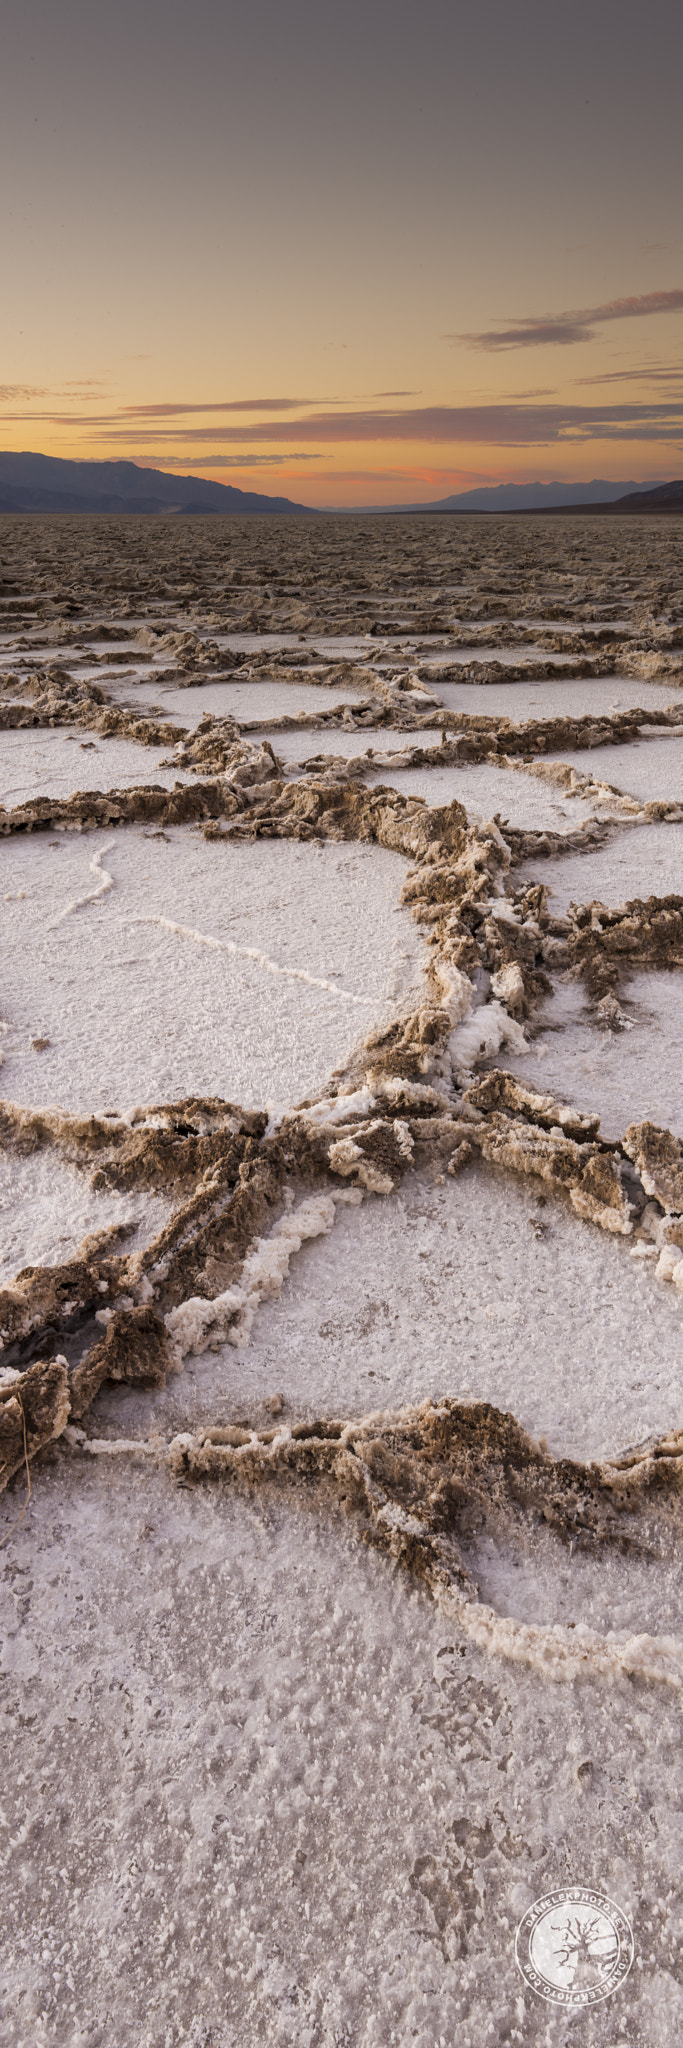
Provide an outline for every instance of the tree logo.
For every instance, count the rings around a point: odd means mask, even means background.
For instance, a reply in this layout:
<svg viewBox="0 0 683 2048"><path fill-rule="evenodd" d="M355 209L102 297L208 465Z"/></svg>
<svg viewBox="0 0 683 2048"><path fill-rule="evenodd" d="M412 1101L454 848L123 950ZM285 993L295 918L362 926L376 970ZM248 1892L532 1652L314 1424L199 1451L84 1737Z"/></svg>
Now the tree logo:
<svg viewBox="0 0 683 2048"><path fill-rule="evenodd" d="M633 1963L634 1945L632 1929L623 1911L607 1897L586 1887L576 1886L557 1890L540 1898L530 1907L518 1926L515 1943L515 1959L527 1986L550 2003L574 2007L590 2007L613 1994L624 1981Z"/></svg>

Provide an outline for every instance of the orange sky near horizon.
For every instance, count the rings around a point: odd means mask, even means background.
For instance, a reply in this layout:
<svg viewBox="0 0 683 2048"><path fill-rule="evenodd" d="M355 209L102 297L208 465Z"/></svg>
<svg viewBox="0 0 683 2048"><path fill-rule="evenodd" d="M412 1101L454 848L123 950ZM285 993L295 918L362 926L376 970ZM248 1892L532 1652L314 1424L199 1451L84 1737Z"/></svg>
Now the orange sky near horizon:
<svg viewBox="0 0 683 2048"><path fill-rule="evenodd" d="M7 205L3 230L0 381L1 448L96 460L122 458L326 506L426 501L487 482L577 479L649 480L683 473L683 249L679 99L683 16L672 0L653 0L648 12L626 0L578 0L570 12L537 0L482 0L476 12L458 0L424 0L420 15L401 0L348 0L343 17L322 0L228 4L121 0L114 16L81 0L9 2L1 156Z"/></svg>

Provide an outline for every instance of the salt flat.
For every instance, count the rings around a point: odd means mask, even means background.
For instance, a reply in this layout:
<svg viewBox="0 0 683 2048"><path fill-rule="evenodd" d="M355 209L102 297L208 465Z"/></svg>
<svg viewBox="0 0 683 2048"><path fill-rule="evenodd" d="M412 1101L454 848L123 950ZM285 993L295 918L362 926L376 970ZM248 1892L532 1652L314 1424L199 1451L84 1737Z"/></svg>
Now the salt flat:
<svg viewBox="0 0 683 2048"><path fill-rule="evenodd" d="M556 991L539 1012L540 1035L522 1057L512 1050L505 1060L511 1071L568 1101L599 1113L604 1137L616 1141L631 1122L650 1121L683 1137L683 1004L680 975L653 972L631 975L620 992L621 1023L617 1031L602 1028L582 990L574 982Z"/></svg>
<svg viewBox="0 0 683 2048"><path fill-rule="evenodd" d="M64 1464L44 1478L31 1526L14 1536L18 1616L4 1656L7 1839L16 1932L3 1981L4 2022L18 2048L52 2039L160 2048L170 2034L192 2041L197 2015L230 2048L251 2039L330 2044L344 2032L363 2048L450 2038L474 2048L496 2027L498 2039L513 2038L520 2000L513 1927L532 1900L575 1874L619 1899L634 1925L643 1968L622 1989L620 2009L647 2048L674 2037L683 2017L679 1954L680 1839L671 1789L679 1739L679 1708L668 1688L635 1687L625 1678L563 1686L477 1650L418 1590L409 1592L383 1559L355 1544L344 1524L225 1493L179 1493L157 1472L101 1460L93 1471ZM606 2044L616 2038L599 2006L592 2040ZM31 1717L29 1775L23 1720Z"/></svg>
<svg viewBox="0 0 683 2048"><path fill-rule="evenodd" d="M622 829L602 847L579 853L569 852L559 860L544 860L534 868L534 876L548 888L558 912L564 913L571 902L588 903L595 900L614 905L640 897L683 892L683 834L675 824L642 823Z"/></svg>
<svg viewBox="0 0 683 2048"><path fill-rule="evenodd" d="M656 1279L652 1262L631 1259L629 1240L603 1239L571 1212L562 1195L539 1203L539 1186L472 1165L454 1182L407 1176L395 1198L367 1197L360 1208L338 1207L332 1231L305 1245L293 1261L278 1299L261 1304L247 1348L224 1344L187 1359L183 1373L159 1393L101 1391L92 1416L96 1434L148 1437L155 1427L167 1433L206 1424L231 1423L281 1393L292 1422L323 1414L346 1415L451 1395L486 1400L514 1413L533 1436L546 1435L555 1455L594 1459L676 1426L683 1401L682 1315L679 1291Z"/></svg>
<svg viewBox="0 0 683 2048"><path fill-rule="evenodd" d="M0 521L12 593L0 610L0 663L44 723L3 730L1 803L43 799L37 828L4 817L1 858L0 1385L3 1814L7 1862L0 2033L12 2048L445 2048L517 2041L584 2048L671 2048L683 2025L683 1893L680 1851L681 1545L683 838L675 815L642 819L552 778L558 763L673 809L683 793L676 736L547 751L497 760L401 767L392 755L440 745L440 717L394 687L418 670L446 709L504 720L618 715L678 703L681 523L609 520L16 520ZM636 1959L618 1994L575 2016L535 1997L515 1968L515 1928L544 1892L578 1883L616 1900L632 1924ZM260 721L286 776L253 746L217 739L177 771L124 728L126 711L192 732L205 715ZM561 680L440 684L439 670L472 661L563 663L543 637L571 632L602 660L607 623L610 673ZM353 666L339 683L211 676L224 658L282 651ZM655 900L617 928L598 915L567 925L568 907ZM316 718L346 701L345 724L277 732L281 715ZM354 710L375 691L384 723L359 727Z"/></svg>
<svg viewBox="0 0 683 2048"><path fill-rule="evenodd" d="M177 828L156 836L132 826L115 832L12 840L3 850L5 888L0 917L8 969L2 998L15 1049L5 1055L4 1090L19 1102L54 1102L79 1111L205 1094L253 1104L290 1102L322 1085L359 1036L405 1001L421 979L422 948L416 926L398 904L404 864L383 849L263 845L216 847ZM36 1036L50 1040L38 1063L29 1043Z"/></svg>
<svg viewBox="0 0 683 2048"><path fill-rule="evenodd" d="M2 734L2 766L0 772L0 804L10 809L41 795L67 797L77 790L123 788L154 781L169 790L177 779L186 779L182 770L162 767L161 762L168 759L170 746L144 747L134 740L115 736L89 736L77 728L60 727L53 730L13 729Z"/></svg>

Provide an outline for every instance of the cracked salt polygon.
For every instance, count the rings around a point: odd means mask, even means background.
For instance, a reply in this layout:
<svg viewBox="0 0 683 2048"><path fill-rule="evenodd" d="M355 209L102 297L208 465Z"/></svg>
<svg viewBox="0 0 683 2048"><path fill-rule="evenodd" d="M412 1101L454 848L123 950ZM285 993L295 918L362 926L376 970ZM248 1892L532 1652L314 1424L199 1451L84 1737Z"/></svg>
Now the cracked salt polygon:
<svg viewBox="0 0 683 2048"><path fill-rule="evenodd" d="M160 1393L102 1388L91 1414L95 1433L149 1436L151 1428L175 1429L238 1419L278 1389L285 1398L287 1419L360 1414L379 1404L393 1408L412 1401L466 1393L512 1412L533 1435L546 1434L554 1454L588 1458L615 1456L625 1446L677 1426L683 1404L680 1295L656 1279L652 1264L629 1258L628 1242L607 1237L575 1216L562 1194L539 1203L539 1182L476 1163L440 1188L420 1174L407 1174L397 1195L366 1197L361 1207L337 1206L332 1232L302 1245L276 1300L262 1300L246 1345L202 1352Z"/></svg>
<svg viewBox="0 0 683 2048"><path fill-rule="evenodd" d="M105 792L117 787L126 788L152 782L170 790L177 779L185 781L192 779L180 770L162 768L160 764L169 754L169 745L149 747L127 738L107 737L76 727L60 727L53 729L15 728L2 733L0 780L0 803L10 810L40 796L65 798L77 791L99 790Z"/></svg>
<svg viewBox="0 0 683 2048"><path fill-rule="evenodd" d="M323 1087L331 1072L368 1030L420 995L424 952L420 933L399 900L406 863L385 849L353 844L246 843L217 846L178 828L152 839L138 826L111 831L16 837L3 844L5 902L0 901L0 928L6 968L3 1001L11 1031L5 1042L4 1093L18 1103L58 1103L67 1109L119 1108L204 1094L252 1105L292 1102ZM101 884L91 866L101 858L113 884L96 901L89 900ZM50 1044L39 1056L31 1048L37 1021Z"/></svg>
<svg viewBox="0 0 683 2048"><path fill-rule="evenodd" d="M636 899L645 900L651 895L683 894L683 833L677 824L664 822L620 826L603 846L580 853L573 852L556 859L525 860L518 873L520 880L542 883L549 891L553 915L565 915L570 903L587 904L595 900L611 907Z"/></svg>
<svg viewBox="0 0 683 2048"><path fill-rule="evenodd" d="M469 817L487 820L498 814L513 826L529 830L574 830L584 815L595 813L595 801L586 807L581 799L567 804L561 791L546 788L531 774L483 762L450 766L372 771L365 779L368 787L388 782L402 794L421 796L432 806L449 804L454 798L464 805ZM421 744L420 733L405 736L405 744ZM339 751L343 751L343 735L339 735Z"/></svg>
<svg viewBox="0 0 683 2048"><path fill-rule="evenodd" d="M653 685L638 679L625 679L617 674L611 677L562 680L499 682L495 684L439 682L437 669L430 677L430 682L449 709L472 714L509 718L514 722L566 717L605 716L614 711L641 707L655 711L681 702L680 698L668 684ZM498 651L493 649L488 658L499 659Z"/></svg>
<svg viewBox="0 0 683 2048"><path fill-rule="evenodd" d="M631 1122L650 1121L683 1137L683 975L676 969L667 972L645 972L623 977L618 999L623 1023L619 1030L604 1028L585 997L582 985L573 981L557 989L542 1003L535 1018L541 1035L520 1052L509 1040L503 1064L528 1085L532 1085L601 1118L601 1134L610 1141L620 1139Z"/></svg>
<svg viewBox="0 0 683 2048"><path fill-rule="evenodd" d="M623 793L639 798L642 802L665 801L683 807L683 723L676 733L658 731L651 736L625 744L582 749L566 754L554 753L543 757L549 761L563 760L582 773L616 786Z"/></svg>

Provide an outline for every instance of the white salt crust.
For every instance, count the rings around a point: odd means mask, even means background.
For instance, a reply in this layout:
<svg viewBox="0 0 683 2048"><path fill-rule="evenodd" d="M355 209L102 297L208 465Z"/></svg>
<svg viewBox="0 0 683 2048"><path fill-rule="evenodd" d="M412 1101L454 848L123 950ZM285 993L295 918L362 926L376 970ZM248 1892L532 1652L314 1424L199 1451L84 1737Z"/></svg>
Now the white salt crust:
<svg viewBox="0 0 683 2048"><path fill-rule="evenodd" d="M367 685L357 686L351 681L335 688L306 683L304 670L301 682L290 683L258 678L220 682L208 679L197 686L175 688L156 682L152 670L139 683L107 677L104 686L115 702L145 713L153 705L158 707L163 717L193 728L206 713L218 717L232 716L240 723L324 712L345 701L354 702L369 695Z"/></svg>
<svg viewBox="0 0 683 2048"><path fill-rule="evenodd" d="M0 1285L5 1286L27 1265L53 1265L71 1258L86 1235L123 1225L125 1235L111 1249L131 1251L144 1245L162 1228L173 1206L161 1196L93 1192L86 1176L64 1162L56 1151L50 1148L23 1156L0 1149Z"/></svg>
<svg viewBox="0 0 683 2048"><path fill-rule="evenodd" d="M366 776L368 786L387 781L401 793L420 796L432 806L450 803L455 798L464 805L469 817L487 819L496 815L513 826L524 829L564 831L575 830L586 817L595 815L599 807L594 800L567 800L562 791L521 770L509 769L484 762L454 766L381 770ZM412 736L406 735L406 743L410 744ZM378 737L377 751L382 743Z"/></svg>
<svg viewBox="0 0 683 2048"><path fill-rule="evenodd" d="M536 682L520 681L492 684L464 684L440 681L437 668L428 684L450 709L480 715L510 717L514 722L561 717L580 717L593 713L601 716L631 708L662 709L671 704L680 705L680 695L668 684L653 685L640 679L624 678L618 675L603 678L563 681L557 678ZM493 648L482 658L499 659L499 653Z"/></svg>
<svg viewBox="0 0 683 2048"><path fill-rule="evenodd" d="M650 1434L679 1426L683 1407L683 1328L680 1292L656 1279L651 1262L631 1259L628 1241L609 1238L575 1216L561 1196L539 1207L540 1185L476 1163L440 1187L421 1175L409 1174L393 1197L366 1197L361 1207L338 1208L332 1231L305 1245L293 1261L278 1298L262 1300L247 1345L221 1344L186 1360L184 1372L159 1393L102 1389L92 1412L92 1433L145 1437L154 1426L171 1430L246 1416L275 1393L283 1394L288 1418L360 1414L379 1404L393 1408L429 1397L472 1395L511 1411L532 1435L546 1435L554 1453L586 1458L607 1457Z"/></svg>
<svg viewBox="0 0 683 2048"><path fill-rule="evenodd" d="M366 2048L514 2040L524 2013L514 1955L515 1925L533 1900L559 1884L587 1883L615 1898L633 1922L639 1961L619 1993L619 2033L611 1999L590 2016L590 2047L669 2048L683 2027L679 1973L681 1850L674 1775L680 1738L680 1696L664 1685L637 1686L615 1673L565 1686L477 1644L378 1554L356 1544L352 1526L264 1496L244 1500L223 1487L178 1491L164 1472L128 1460L62 1461L35 1486L30 1515L14 1534L3 1653L7 1883L1 2016L11 2048L167 2048L266 2042ZM565 2040L542 2010L543 2041ZM625 1591L630 1567L621 1559L611 1576Z"/></svg>
<svg viewBox="0 0 683 2048"><path fill-rule="evenodd" d="M0 945L6 965L3 996L5 1022L3 1093L24 1104L51 1103L82 1111L209 1094L255 1106L292 1102L320 1088L362 1035L420 992L424 951L420 932L398 901L406 864L397 856L374 846L261 842L218 846L178 827L163 835L136 826L109 833L60 833L8 840L2 848L4 900L0 900ZM30 1044L36 1036L51 1041L38 1058Z"/></svg>
<svg viewBox="0 0 683 2048"><path fill-rule="evenodd" d="M583 750L564 755L547 755L548 760L563 759L581 772L612 784L625 793L640 798L644 802L663 800L683 806L683 724L677 733L655 734L627 744Z"/></svg>
<svg viewBox="0 0 683 2048"><path fill-rule="evenodd" d="M8 809L24 804L34 797L66 798L78 791L122 789L153 782L171 790L177 780L186 781L193 779L181 770L159 766L172 750L170 746L148 747L129 739L92 735L80 728L59 727L54 729L15 728L3 732L0 753L0 803ZM0 902L4 890L0 882Z"/></svg>
<svg viewBox="0 0 683 2048"><path fill-rule="evenodd" d="M629 1123L648 1120L683 1137L683 974L674 970L625 976L619 998L624 1027L615 1032L602 1028L580 985L573 982L557 990L539 1009L540 1034L523 1054L506 1048L504 1065L525 1081L586 1112L600 1114L602 1134L611 1141L622 1137Z"/></svg>
<svg viewBox="0 0 683 2048"><path fill-rule="evenodd" d="M573 901L580 905L597 899L610 908L637 898L645 900L651 895L683 894L683 829L676 822L635 825L622 829L605 845L593 851L523 864L522 878L543 882L550 892L553 909L562 915Z"/></svg>

